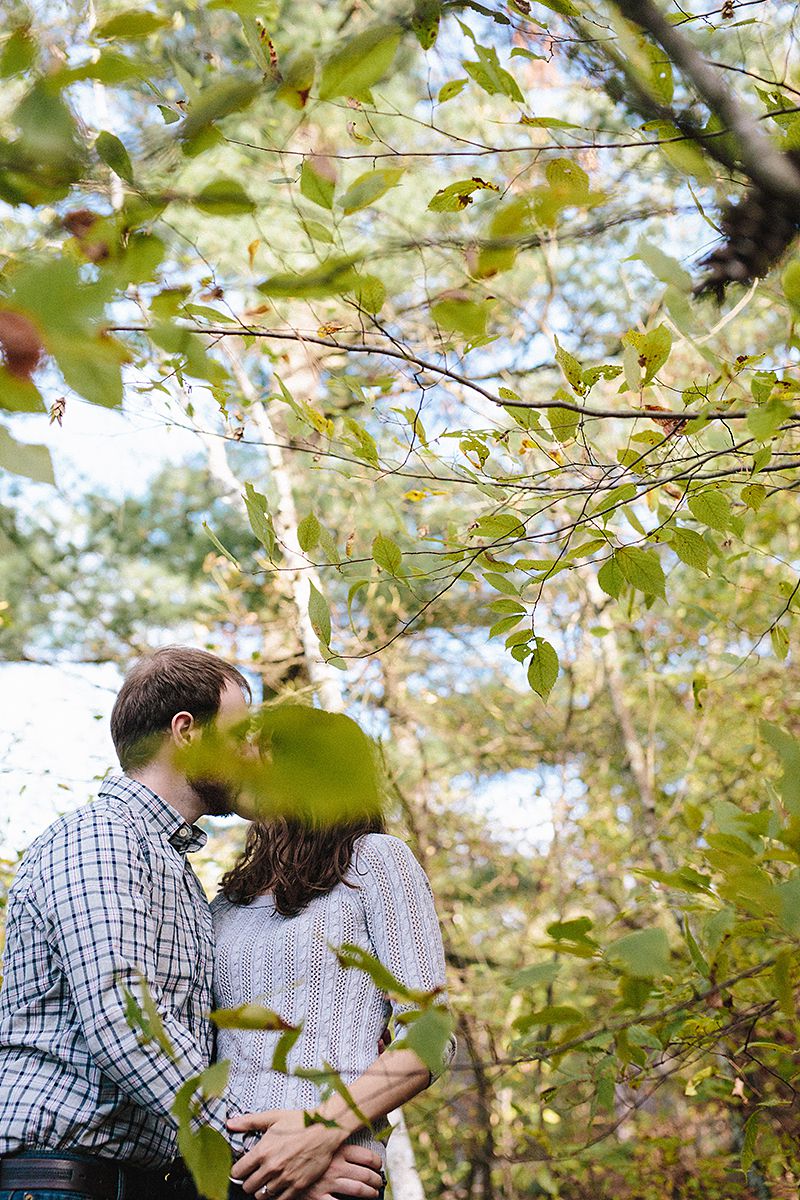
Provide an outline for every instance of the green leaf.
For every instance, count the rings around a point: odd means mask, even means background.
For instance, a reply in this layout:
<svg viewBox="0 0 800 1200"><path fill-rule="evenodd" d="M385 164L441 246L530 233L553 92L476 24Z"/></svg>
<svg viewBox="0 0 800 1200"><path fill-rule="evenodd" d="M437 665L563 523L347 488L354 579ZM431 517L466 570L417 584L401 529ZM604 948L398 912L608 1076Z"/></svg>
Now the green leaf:
<svg viewBox="0 0 800 1200"><path fill-rule="evenodd" d="M615 551L615 560L624 579L635 588L645 593L665 597L665 578L658 555L653 551L630 546L624 546Z"/></svg>
<svg viewBox="0 0 800 1200"><path fill-rule="evenodd" d="M393 188L397 186L404 172L402 168L381 168L363 173L348 187L341 200L344 213L348 215L369 206Z"/></svg>
<svg viewBox="0 0 800 1200"><path fill-rule="evenodd" d="M319 99L327 100L342 96L361 97L386 74L393 61L401 40L401 28L394 24L378 24L353 37L331 55L323 65L319 90Z"/></svg>
<svg viewBox="0 0 800 1200"><path fill-rule="evenodd" d="M771 645L776 656L780 661L785 661L788 656L790 645L789 635L786 629L783 625L778 624L771 627L770 632Z"/></svg>
<svg viewBox="0 0 800 1200"><path fill-rule="evenodd" d="M559 667L559 661L557 653L552 645L543 638L535 637L533 652L528 664L527 677L531 689L546 701L558 677Z"/></svg>
<svg viewBox="0 0 800 1200"><path fill-rule="evenodd" d="M253 1002L249 1002L232 1008L215 1010L210 1013L210 1019L217 1028L232 1029L270 1031L283 1031L292 1030L296 1027L288 1023L275 1011Z"/></svg>
<svg viewBox="0 0 800 1200"><path fill-rule="evenodd" d="M446 82L440 89L438 96L438 103L444 103L460 94L468 81L466 78Z"/></svg>
<svg viewBox="0 0 800 1200"><path fill-rule="evenodd" d="M217 79L191 100L188 112L178 131L180 139L188 149L190 144L216 121L248 106L262 90L261 81L250 78L233 76Z"/></svg>
<svg viewBox="0 0 800 1200"><path fill-rule="evenodd" d="M26 24L15 29L4 43L0 55L0 78L8 78L24 72L34 63L38 52L37 43L31 35L30 29Z"/></svg>
<svg viewBox="0 0 800 1200"><path fill-rule="evenodd" d="M794 1019L796 1015L796 1006L792 984L791 971L796 956L793 950L787 947L778 952L773 968L772 975L775 993L779 1001L780 1010L787 1016Z"/></svg>
<svg viewBox="0 0 800 1200"><path fill-rule="evenodd" d="M761 1113L757 1108L747 1119L744 1126L740 1155L741 1167L743 1172L749 1172L755 1160L757 1135Z"/></svg>
<svg viewBox="0 0 800 1200"><path fill-rule="evenodd" d="M342 967L359 971L367 975L378 988L388 996L415 1004L428 1006L435 1001L440 989L436 989L432 992L410 988L400 980L372 954L361 946L346 943L333 952Z"/></svg>
<svg viewBox="0 0 800 1200"><path fill-rule="evenodd" d="M569 920L552 922L546 926L546 932L553 940L558 942L563 940L576 941L587 941L594 945L594 941L588 937L589 930L593 928L593 920L588 916L580 916Z"/></svg>
<svg viewBox="0 0 800 1200"><path fill-rule="evenodd" d="M761 484L750 484L742 488L741 494L741 498L747 507L756 512L760 509L766 499L767 493L766 487Z"/></svg>
<svg viewBox="0 0 800 1200"><path fill-rule="evenodd" d="M254 212L256 206L247 194L242 185L235 180L220 178L208 184L194 199L194 205L202 211L218 216L235 215Z"/></svg>
<svg viewBox="0 0 800 1200"><path fill-rule="evenodd" d="M69 334L53 334L50 338L50 346L67 384L91 403L107 407L116 407L122 403L123 393L121 366L129 357L125 347L117 340L109 336L100 336L76 338Z"/></svg>
<svg viewBox="0 0 800 1200"><path fill-rule="evenodd" d="M764 442L771 440L779 431L781 426L792 414L791 408L776 396L758 407L751 410L747 417L747 427L757 441Z"/></svg>
<svg viewBox="0 0 800 1200"><path fill-rule="evenodd" d="M96 36L102 39L112 39L116 38L135 39L146 37L171 23L171 19L142 9L126 10L116 15L100 25L94 31Z"/></svg>
<svg viewBox="0 0 800 1200"><path fill-rule="evenodd" d="M230 551L223 545L209 525L204 520L202 527L218 551L239 570L241 570L239 563Z"/></svg>
<svg viewBox="0 0 800 1200"><path fill-rule="evenodd" d="M729 500L720 490L709 490L698 493L693 493L688 500L688 507L696 519L710 528L723 532L730 528L732 518Z"/></svg>
<svg viewBox="0 0 800 1200"><path fill-rule="evenodd" d="M330 612L326 599L316 587L311 582L308 606L308 612L312 627L319 640L326 646L330 645L332 630Z"/></svg>
<svg viewBox="0 0 800 1200"><path fill-rule="evenodd" d="M483 91L490 95L502 94L519 103L524 103L524 97L515 79L510 73L500 66L496 49L492 47L485 47L476 44L475 48L478 54L478 61L463 61L462 66Z"/></svg>
<svg viewBox="0 0 800 1200"><path fill-rule="evenodd" d="M786 267L781 276L781 282L784 293L787 299L795 310L800 311L800 259L794 257Z"/></svg>
<svg viewBox="0 0 800 1200"><path fill-rule="evenodd" d="M507 986L514 991L526 990L540 984L546 986L554 981L560 970L560 964L554 961L549 961L543 963L530 965L516 972L509 978Z"/></svg>
<svg viewBox="0 0 800 1200"><path fill-rule="evenodd" d="M476 531L479 536L489 538L493 540L504 538L515 538L524 534L524 526L516 515L512 513L497 513L480 517L476 523Z"/></svg>
<svg viewBox="0 0 800 1200"><path fill-rule="evenodd" d="M320 156L311 156L303 160L300 179L300 191L305 198L321 207L332 210L336 183L335 169L331 160Z"/></svg>
<svg viewBox="0 0 800 1200"><path fill-rule="evenodd" d="M585 1019L584 1014L574 1007L567 1005L551 1005L530 1014L523 1015L513 1021L513 1027L518 1032L524 1034L533 1028L552 1025L573 1025L582 1023Z"/></svg>
<svg viewBox="0 0 800 1200"><path fill-rule="evenodd" d="M314 549L318 543L320 534L320 524L318 519L315 514L311 513L299 522L297 529L298 542L301 549L306 553Z"/></svg>
<svg viewBox="0 0 800 1200"><path fill-rule="evenodd" d="M616 555L612 555L599 569L597 578L600 586L605 593L615 599L619 597L625 585L625 578L616 560Z"/></svg>
<svg viewBox="0 0 800 1200"><path fill-rule="evenodd" d="M438 34L442 8L442 0L415 0L414 8L411 19L412 28L423 50L429 50L434 44Z"/></svg>
<svg viewBox="0 0 800 1200"><path fill-rule="evenodd" d="M670 542L671 546L680 559L688 565L702 572L707 574L710 550L702 536L695 531L681 527L677 527L673 530Z"/></svg>
<svg viewBox="0 0 800 1200"><path fill-rule="evenodd" d="M636 978L651 979L663 976L669 968L669 945L666 933L660 928L638 930L613 941L606 949L605 956L611 965Z"/></svg>
<svg viewBox="0 0 800 1200"><path fill-rule="evenodd" d="M391 574L398 576L402 560L402 552L393 540L380 533L375 538L372 544L372 556L377 565Z"/></svg>
<svg viewBox="0 0 800 1200"><path fill-rule="evenodd" d="M579 413L570 408L553 407L546 411L547 420L558 442L562 444L567 444L573 441L576 437L581 417ZM563 389L559 389L553 398L569 401L570 397Z"/></svg>
<svg viewBox="0 0 800 1200"><path fill-rule="evenodd" d="M397 1050L412 1049L433 1074L439 1074L442 1069L445 1051L453 1031L455 1021L447 1009L440 1005L433 1005L419 1015L406 1026L406 1031L393 1045ZM389 1052L393 1049L390 1045Z"/></svg>
<svg viewBox="0 0 800 1200"><path fill-rule="evenodd" d="M441 300L431 305L431 315L434 321L444 329L461 334L465 339L474 340L485 336L488 316L488 307L486 302L479 302L467 299L453 297Z"/></svg>
<svg viewBox="0 0 800 1200"><path fill-rule="evenodd" d="M428 204L428 210L439 212L456 212L465 210L473 201L473 192L480 190L488 190L499 193L499 187L476 176L468 180L454 182L436 192Z"/></svg>
<svg viewBox="0 0 800 1200"><path fill-rule="evenodd" d="M54 485L55 481L50 453L46 446L17 442L4 427L0 426L0 468L36 481Z"/></svg>
<svg viewBox="0 0 800 1200"><path fill-rule="evenodd" d="M789 813L796 817L800 817L800 741L786 730L775 724L762 719L759 723L760 734L764 740L780 757L783 769L783 773L779 783L779 789L782 801Z"/></svg>
<svg viewBox="0 0 800 1200"><path fill-rule="evenodd" d="M682 267L678 261L667 254L644 237L640 237L637 242L635 254L630 257L642 261L656 278L675 287L682 292L688 292L692 290L693 282L690 273Z"/></svg>
<svg viewBox="0 0 800 1200"><path fill-rule="evenodd" d="M198 1192L207 1200L227 1200L232 1159L231 1148L223 1134L207 1125L203 1125L195 1132L187 1125L180 1125L178 1132L178 1144L181 1157L190 1171Z"/></svg>
<svg viewBox="0 0 800 1200"><path fill-rule="evenodd" d="M556 360L566 379L577 395L583 396L587 390L583 380L583 371L580 364L560 343L557 337L555 337L556 355Z"/></svg>
<svg viewBox="0 0 800 1200"><path fill-rule="evenodd" d="M373 274L359 275L358 283L354 290L355 299L359 307L370 314L377 314L384 305L386 298L386 287L381 279Z"/></svg>
<svg viewBox="0 0 800 1200"><path fill-rule="evenodd" d="M666 362L669 357L672 346L672 336L670 330L664 323L645 334L635 331L628 331L623 337L623 343L636 351L638 358L638 364L642 369L644 373L641 381L643 385L651 382L659 370Z"/></svg>
<svg viewBox="0 0 800 1200"><path fill-rule="evenodd" d="M267 552L270 561L275 562L276 546L276 537L272 518L268 510L266 498L254 489L252 483L246 481L243 496L250 525L253 532Z"/></svg>
<svg viewBox="0 0 800 1200"><path fill-rule="evenodd" d="M358 287L359 278L354 265L358 260L354 258L336 258L328 260L312 270L302 273L280 273L272 276L258 286L258 291L270 297L314 299L343 294Z"/></svg>
<svg viewBox="0 0 800 1200"><path fill-rule="evenodd" d="M211 358L206 352L199 336L181 326L160 323L149 329L149 335L153 342L168 353L182 360L187 373L215 384L223 383L229 376L222 364Z"/></svg>
<svg viewBox="0 0 800 1200"><path fill-rule="evenodd" d="M121 140L109 132L102 131L98 134L95 144L95 149L102 160L122 179L132 185L134 181L132 164L127 150Z"/></svg>

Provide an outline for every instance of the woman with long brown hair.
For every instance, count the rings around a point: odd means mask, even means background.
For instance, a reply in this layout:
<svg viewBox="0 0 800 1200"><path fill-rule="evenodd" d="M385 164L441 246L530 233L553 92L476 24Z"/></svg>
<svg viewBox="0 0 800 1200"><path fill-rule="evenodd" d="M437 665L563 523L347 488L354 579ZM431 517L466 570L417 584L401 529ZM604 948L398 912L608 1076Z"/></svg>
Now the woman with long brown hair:
<svg viewBox="0 0 800 1200"><path fill-rule="evenodd" d="M231 1060L229 1095L241 1114L228 1122L244 1153L232 1170L247 1194L291 1200L302 1196L325 1171L344 1142L362 1144L385 1156L381 1135L386 1115L425 1088L453 1056L452 1037L432 1070L402 1041L426 995L444 1005L445 968L441 937L429 882L406 843L386 832L374 790L353 770L347 810L332 814L319 788L320 803L298 795L295 804L251 824L243 854L223 880L221 893L213 903L216 937L215 1003L226 1009L254 1002L274 1010L283 1026L298 1029L288 1053L272 1061L285 1030L219 1029L217 1057ZM397 980L392 999L360 966L345 965L336 952L346 946L353 962L370 955ZM400 1018L391 1049L379 1056L378 1043L391 1017ZM246 1134L263 1133L248 1150ZM336 731L349 719L336 714Z"/></svg>

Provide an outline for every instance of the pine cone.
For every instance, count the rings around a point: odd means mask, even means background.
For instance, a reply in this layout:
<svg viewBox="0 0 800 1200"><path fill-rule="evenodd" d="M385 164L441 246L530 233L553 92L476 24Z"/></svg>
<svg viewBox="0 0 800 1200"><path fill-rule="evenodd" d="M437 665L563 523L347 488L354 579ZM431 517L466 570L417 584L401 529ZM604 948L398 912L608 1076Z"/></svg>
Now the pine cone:
<svg viewBox="0 0 800 1200"><path fill-rule="evenodd" d="M747 284L766 275L782 256L800 229L800 205L769 194L756 185L742 199L723 208L721 225L725 241L702 260L699 264L710 269L694 290L697 297L713 291L718 302L722 301L727 285L733 282ZM793 150L786 153L796 167L800 168L800 151Z"/></svg>

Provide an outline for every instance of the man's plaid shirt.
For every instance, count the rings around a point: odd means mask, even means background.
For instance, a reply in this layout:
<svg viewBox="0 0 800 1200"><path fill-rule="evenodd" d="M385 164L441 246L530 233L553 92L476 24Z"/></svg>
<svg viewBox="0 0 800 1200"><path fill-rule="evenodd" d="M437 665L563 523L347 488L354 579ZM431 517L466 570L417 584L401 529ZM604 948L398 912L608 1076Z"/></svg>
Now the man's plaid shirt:
<svg viewBox="0 0 800 1200"><path fill-rule="evenodd" d="M169 1110L183 1079L209 1065L213 1036L207 1015L211 1005L213 930L207 900L185 854L202 846L206 837L145 785L119 774L103 782L96 802L58 820L29 849L10 892L0 1011L0 1155L33 1148L80 1151L144 1166L165 1164L176 1156L175 1126ZM176 1067L156 1045L141 1046L125 1018L124 989L139 993L140 972L146 978L181 1064ZM224 1102L215 1101L206 1116L223 1132Z"/></svg>

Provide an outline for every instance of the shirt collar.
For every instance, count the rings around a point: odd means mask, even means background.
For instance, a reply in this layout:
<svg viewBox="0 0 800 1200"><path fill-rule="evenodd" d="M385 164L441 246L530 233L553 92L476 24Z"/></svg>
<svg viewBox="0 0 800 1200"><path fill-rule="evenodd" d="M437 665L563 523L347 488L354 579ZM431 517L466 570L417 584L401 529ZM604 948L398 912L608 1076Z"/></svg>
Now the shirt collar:
<svg viewBox="0 0 800 1200"><path fill-rule="evenodd" d="M183 855L201 849L207 842L207 834L196 825L188 823L176 810L145 784L124 774L113 774L104 780L99 790L100 796L119 800L129 806L134 807L143 815L150 828L164 837L177 852Z"/></svg>

